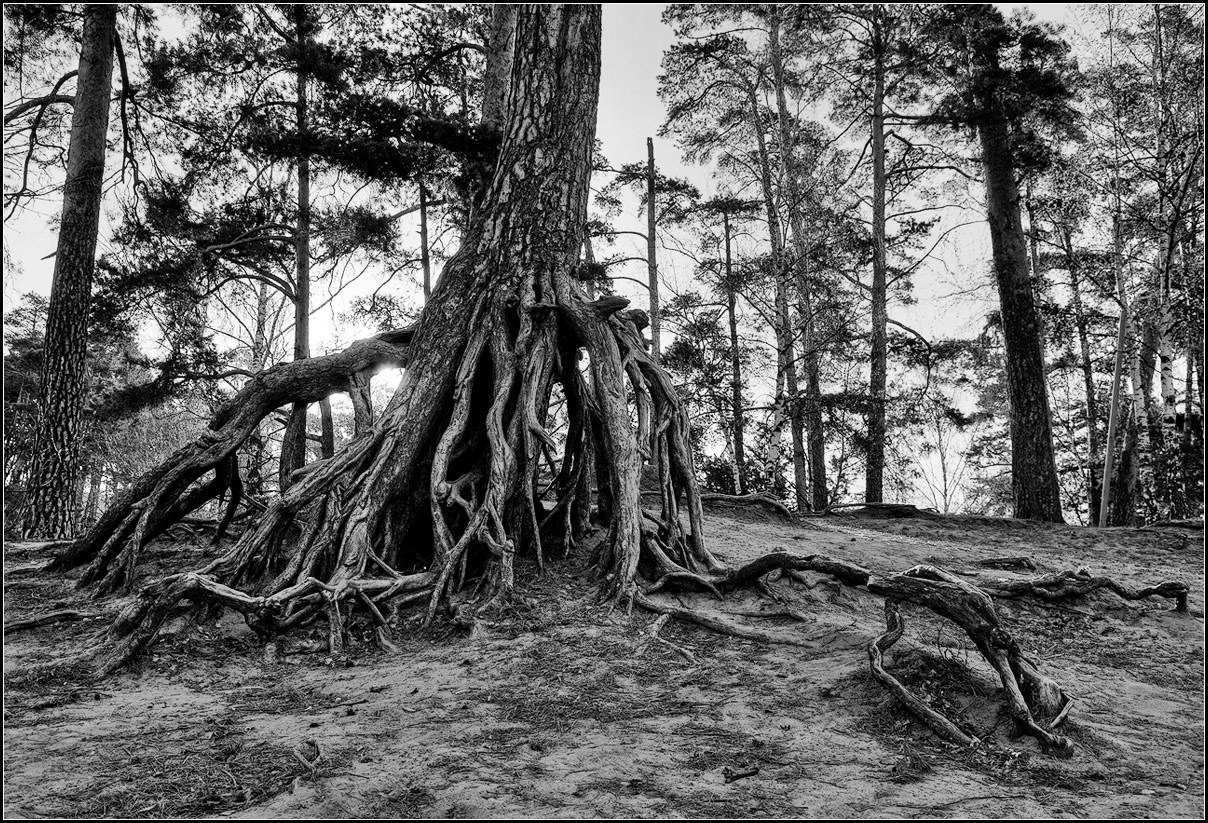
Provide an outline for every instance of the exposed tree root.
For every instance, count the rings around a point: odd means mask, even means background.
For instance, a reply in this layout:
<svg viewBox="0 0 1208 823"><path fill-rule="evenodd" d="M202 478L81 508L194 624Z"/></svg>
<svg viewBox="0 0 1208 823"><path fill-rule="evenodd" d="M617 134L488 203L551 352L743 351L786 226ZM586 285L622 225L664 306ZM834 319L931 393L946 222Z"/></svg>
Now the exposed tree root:
<svg viewBox="0 0 1208 823"><path fill-rule="evenodd" d="M205 433L144 474L114 500L94 526L47 566L52 570L65 570L89 564L80 580L81 587L100 581L102 593L129 583L144 545L203 505L230 490L227 508L216 530L219 536L231 522L243 493L235 453L267 415L284 404L314 402L338 391L349 391L362 374L384 365L402 363L411 330L402 330L359 341L340 353L281 364L261 372L217 411ZM213 478L197 484L210 471Z"/></svg>
<svg viewBox="0 0 1208 823"><path fill-rule="evenodd" d="M906 709L918 718L941 739L964 746L978 745L979 740L967 734L904 686L899 680L885 670L882 656L902 637L905 627L898 604L892 600L886 600L884 606L887 630L868 645L868 656L872 674Z"/></svg>
<svg viewBox="0 0 1208 823"><path fill-rule="evenodd" d="M858 508L876 515L895 518L914 518L940 520L946 518L943 514L930 510L920 509L911 504L891 503L863 503L852 503L832 504L821 512L821 516L830 516L843 509Z"/></svg>
<svg viewBox="0 0 1208 823"><path fill-rule="evenodd" d="M1045 600L1069 599L1082 596L1100 589L1107 589L1130 601L1156 596L1165 597L1176 601L1176 610L1183 613L1188 611L1187 601L1188 587L1186 583L1169 581L1153 586L1134 588L1118 582L1111 578L1092 575L1086 567L1070 570L1023 580L1001 578L983 582L980 586L995 597L1006 598L1030 596Z"/></svg>
<svg viewBox="0 0 1208 823"><path fill-rule="evenodd" d="M733 569L720 563L704 545L702 501L689 439L689 418L670 377L648 353L641 333L647 318L618 297L589 301L575 278L586 211L599 64L599 7L558 4L519 7L505 129L494 176L458 253L449 261L413 333L402 382L379 420L334 455L307 466L226 553L203 568L151 580L114 623L96 658L102 672L112 672L153 641L164 621L187 599L235 609L273 650L278 636L301 625L325 621L332 660L349 654L348 627L359 619L388 650L400 608L416 606L430 621L443 606L462 625L509 604L517 587L517 553L529 550L537 563L583 546L593 525L604 530L592 553L602 595L625 609L633 604L747 639L814 646L809 638L790 639L654 599L650 593L665 588L705 590L718 597L741 586L769 591L766 574L817 572L886 598L923 606L961 626L1004 681L1009 708L1021 729L1063 752L1070 742L1039 724L1063 717L1069 701L1021 652L999 622L987 592L927 565L885 578L842 559L775 552ZM234 450L265 414L313 387L315 399L356 384L357 375L378 362L401 362L403 340L362 341L300 386L281 366L262 375L227 405L208 433L138 481L55 566L62 569L89 563L82 581L105 591L133 580L142 547L166 527L237 483ZM658 473L658 512L643 510L639 480L643 460ZM876 641L875 670L886 676L880 655L900 636L901 618L894 604L888 633ZM320 359L287 365L304 371Z"/></svg>
<svg viewBox="0 0 1208 823"><path fill-rule="evenodd" d="M150 641L170 610L183 598L208 600L241 611L269 633L314 617L327 619L332 655L343 653L345 626L355 611L386 627L389 619L351 591L416 574L429 574L426 617L457 600L457 613L483 613L507 605L516 585L516 554L530 549L540 565L551 547L563 555L584 540L592 510L608 532L594 553L604 594L620 604L630 603L646 570L662 574L710 574L721 566L703 544L701 501L688 437L689 421L672 380L647 352L641 331L647 318L616 296L588 301L576 277L590 176L595 100L591 79L598 75L598 7L541 6L519 13L507 126L498 152L497 171L458 253L448 263L414 331L402 383L374 427L331 457L308 466L227 553L204 568L149 583L130 612L115 624L104 668L112 669ZM134 494L118 503L58 567L90 562L81 582L104 591L132 581L141 548L166 526L230 486L235 433L224 418L212 432L140 481ZM639 482L641 461L653 462L659 477L660 511L654 516L642 510ZM248 413L249 396L238 397L226 407L248 429L269 409L296 399L296 388ZM566 420L551 419L554 392L561 389ZM208 466L214 479L193 486ZM345 383L363 369L346 369Z"/></svg>
<svg viewBox="0 0 1208 823"><path fill-rule="evenodd" d="M990 594L1012 597L1037 597L1046 600L1079 595L1100 588L1110 588L1130 600L1153 595L1173 597L1186 608L1187 584L1170 582L1135 590L1105 578L1094 578L1082 570L1018 581L992 581L979 587L933 566L917 566L897 575L879 576L860 566L820 555L802 556L778 552L765 555L733 570L719 569L708 575L679 573L663 577L634 601L643 608L699 625L723 634L758 641L814 646L810 640L739 625L699 610L655 600L647 594L666 585L690 585L718 594L743 586L757 586L764 576L778 569L794 579L806 570L822 573L885 598L886 631L867 646L871 673L901 704L941 738L962 745L976 745L979 741L921 700L885 669L883 655L901 638L905 626L899 604L906 601L926 608L960 626L1001 679L1008 710L1019 732L1037 738L1045 748L1066 756L1073 750L1069 739L1055 732L1067 716L1074 702L1055 682L1041 673L1034 662L1025 656L1014 639L1001 625Z"/></svg>
<svg viewBox="0 0 1208 823"><path fill-rule="evenodd" d="M765 495L758 494L736 495L717 493L701 493L701 500L708 502L720 502L738 505L755 505L765 507L789 519L793 519L793 512L782 503Z"/></svg>
<svg viewBox="0 0 1208 823"><path fill-rule="evenodd" d="M867 590L886 598L888 632L870 646L870 662L875 662L874 675L880 663L880 651L890 646L896 629L899 637L902 623L896 602L908 602L925 607L960 626L1001 679L1008 708L1020 732L1036 737L1044 746L1063 754L1072 752L1072 742L1037 722L1037 717L1051 721L1063 714L1069 700L1055 682L1039 673L1034 663L1024 656L1013 637L1001 626L990 596L979 588L947 572L932 566L920 565L896 575L870 578ZM935 718L923 718L930 725L935 722ZM901 698L899 690L890 688Z"/></svg>
<svg viewBox="0 0 1208 823"><path fill-rule="evenodd" d="M60 622L70 622L93 618L97 615L70 609L62 609L29 618L6 621L3 626L4 635L10 635L14 633Z"/></svg>

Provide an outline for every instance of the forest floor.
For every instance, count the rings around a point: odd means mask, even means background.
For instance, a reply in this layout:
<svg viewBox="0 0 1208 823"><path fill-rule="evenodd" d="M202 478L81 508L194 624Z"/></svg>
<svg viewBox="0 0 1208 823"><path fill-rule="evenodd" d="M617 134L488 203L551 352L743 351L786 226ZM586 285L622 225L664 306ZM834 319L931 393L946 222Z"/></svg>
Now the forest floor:
<svg viewBox="0 0 1208 823"><path fill-rule="evenodd" d="M577 560L551 563L522 590L534 602L472 638L446 628L400 635L401 655L362 650L349 668L332 668L324 652L289 654L270 664L238 616L201 621L188 632L179 620L134 668L97 683L76 667L45 668L90 644L120 601L93 601L38 569L47 553L32 543L5 545L5 621L70 607L99 617L14 633L4 648L4 817L93 817L594 817L1198 817L1204 809L1204 532L1101 530L975 518L895 519L849 516L791 521L718 505L706 516L707 537L714 553L733 563L776 549L843 557L882 573L928 562L976 578L1014 574L978 568L977 559L1029 555L1041 573L1083 565L1136 585L1180 578L1190 585L1191 614L1178 614L1164 598L1129 603L1108 592L1052 606L999 600L999 613L1021 644L1077 701L1064 728L1077 747L1068 760L1042 753L1031 739L1012 739L992 674L956 627L906 605L907 635L887 656L888 669L991 744L971 752L942 744L894 703L868 673L866 645L884 629L881 600L823 578L773 584L806 620L756 614L777 605L753 594L719 601L693 595L682 602L728 614L731 620L804 640L804 646L760 643L721 635L671 619L659 636L689 651L695 662L647 636L655 616L637 609L629 616L596 604L591 574ZM318 763L309 769L293 753L318 746ZM196 551L186 543L161 545L161 553Z"/></svg>

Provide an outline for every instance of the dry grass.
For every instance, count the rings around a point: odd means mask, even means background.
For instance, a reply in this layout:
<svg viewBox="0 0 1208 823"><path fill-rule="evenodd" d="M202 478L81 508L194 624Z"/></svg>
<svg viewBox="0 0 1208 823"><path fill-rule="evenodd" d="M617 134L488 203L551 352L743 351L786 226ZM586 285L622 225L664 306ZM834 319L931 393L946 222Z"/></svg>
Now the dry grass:
<svg viewBox="0 0 1208 823"><path fill-rule="evenodd" d="M246 744L219 721L213 723L208 736L180 748L159 744L154 739L143 740L136 749L113 753L114 757L90 789L80 793L76 804L65 804L56 811L66 817L148 818L209 816L246 807L287 790L296 777L312 777L284 746L260 743ZM339 767L347 759L336 753L326 755L315 776Z"/></svg>

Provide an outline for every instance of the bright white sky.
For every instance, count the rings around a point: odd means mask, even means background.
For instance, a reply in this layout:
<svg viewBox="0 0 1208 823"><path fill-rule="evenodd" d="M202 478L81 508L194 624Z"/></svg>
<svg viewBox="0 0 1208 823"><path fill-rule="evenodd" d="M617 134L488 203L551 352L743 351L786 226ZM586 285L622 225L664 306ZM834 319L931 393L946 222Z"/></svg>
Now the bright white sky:
<svg viewBox="0 0 1208 823"><path fill-rule="evenodd" d="M690 178L706 195L714 192L706 170L685 165L673 142L656 136L665 114L657 93L662 53L672 40L670 28L661 23L662 4L604 3L602 52L603 62L598 132L607 157L616 164L645 158L645 137L654 136L657 162L664 173ZM991 294L982 289L971 295L965 294L974 279L987 283L988 238L982 225L953 234L944 254L915 277L917 306L899 309L896 317L927 335L973 334L978 330ZM16 264L17 272L6 275L2 286L6 305L26 291L49 293L54 260L45 258L54 251L55 235L48 220L57 215L58 204L49 202L6 226L5 247ZM336 309L322 312L313 319L313 350L317 353L350 341L350 328L336 329ZM690 262L665 250L660 259L661 274L670 290L677 291L690 286ZM1006 12L1025 6L1042 19L1065 22L1068 8L1067 4L999 4ZM633 298L636 305L647 302L636 285L620 281L619 290Z"/></svg>
<svg viewBox="0 0 1208 823"><path fill-rule="evenodd" d="M657 137L665 112L657 94L662 55L672 39L670 28L661 23L662 4L604 4L602 56L603 60L598 129L605 155L614 165L644 159L646 137L654 136L656 156L661 172L689 178L707 196L716 192L706 168L686 166L672 140ZM929 338L977 335L986 313L996 302L989 270L989 238L983 222L951 234L934 258L914 275L916 305L891 307L891 317L913 327ZM59 203L47 202L5 226L4 247L15 267L6 271L2 288L6 306L26 291L49 294L55 242L52 220L59 210ZM348 301L366 290L354 288L312 318L312 351L317 355L341 348L352 340L373 333L371 325L338 321L337 316L346 310ZM691 287L692 263L680 255L661 249L660 270L666 289L678 293ZM1041 19L1059 23L1075 20L1067 4L1000 4L1005 13L1023 6ZM644 308L648 298L636 284L621 279L617 290ZM641 263L629 263L630 271L616 272L640 279L646 278ZM381 374L374 385L384 389L397 381L397 375ZM634 225L617 227L645 230L632 208L627 215ZM102 224L101 254L106 250L107 219ZM977 220L979 215L966 212L951 221ZM416 224L402 227L412 238L418 234ZM326 287L317 285L315 303ZM645 251L634 244L633 253L642 256ZM385 208L412 204L381 204Z"/></svg>

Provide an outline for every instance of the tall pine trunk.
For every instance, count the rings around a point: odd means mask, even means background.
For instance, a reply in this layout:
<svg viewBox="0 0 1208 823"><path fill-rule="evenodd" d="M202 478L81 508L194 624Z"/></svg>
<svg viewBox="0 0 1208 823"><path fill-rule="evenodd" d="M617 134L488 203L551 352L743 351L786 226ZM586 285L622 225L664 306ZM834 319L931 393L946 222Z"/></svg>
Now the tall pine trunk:
<svg viewBox="0 0 1208 823"><path fill-rule="evenodd" d="M734 452L735 494L746 494L745 415L742 374L736 311L737 298L733 283L732 242L729 214L723 214L723 223L725 238L725 289L727 300L727 313L730 347L729 351L731 370L731 398L732 412L731 425L732 431L731 438Z"/></svg>
<svg viewBox="0 0 1208 823"><path fill-rule="evenodd" d="M296 41L299 55L296 68L296 110L298 136L301 146L298 157L297 176L297 217L295 229L294 360L303 360L310 357L309 323L310 316L310 158L306 144L309 122L307 85L308 77L304 44L309 43L308 6L299 4L294 6ZM297 403L292 406L283 438L278 478L280 491L284 493L291 484L291 474L306 463L307 429L307 404Z"/></svg>
<svg viewBox="0 0 1208 823"><path fill-rule="evenodd" d="M1087 492L1089 519L1094 523L1099 507L1100 485L1099 481L1102 459L1102 452L1098 427L1100 413L1094 380L1094 370L1089 335L1089 324L1082 298L1082 285L1077 257L1074 251L1072 233L1068 227L1063 227L1060 232L1070 278L1071 300L1079 342L1079 359L1084 386L1088 444L1088 485Z"/></svg>
<svg viewBox="0 0 1208 823"><path fill-rule="evenodd" d="M1052 426L1047 394L1040 321L1035 302L1020 211L1020 201L1007 125L994 102L987 101L986 114L978 126L985 177L987 219L989 224L1005 344L1012 455L1012 486L1015 517L1055 522L1063 522L1052 440Z"/></svg>
<svg viewBox="0 0 1208 823"><path fill-rule="evenodd" d="M647 255L649 290L651 349L656 362L661 356L661 315L656 243L657 217L656 210L655 169L653 142L648 136L647 141L648 158L647 169Z"/></svg>
<svg viewBox="0 0 1208 823"><path fill-rule="evenodd" d="M84 406L87 332L102 194L111 89L117 6L90 4L84 7L79 70L73 112L61 219L46 330L46 340L39 399L39 417L34 438L34 456L29 476L22 527L24 537L65 538L71 535Z"/></svg>
<svg viewBox="0 0 1208 823"><path fill-rule="evenodd" d="M887 348L886 174L885 163L884 106L885 85L884 46L880 6L874 6L872 39L874 83L871 122L872 173L872 260L870 362L870 398L867 421L868 437L865 496L865 502L882 502L884 494L886 419Z"/></svg>
<svg viewBox="0 0 1208 823"><path fill-rule="evenodd" d="M813 496L807 497L805 478L806 451L803 443L801 461L794 460L797 477L798 510L825 509L828 501L825 467L825 446L821 405L820 362L815 326L812 285L808 274L805 223L801 208L803 197L799 188L801 172L796 156L795 141L790 125L785 88L784 63L780 42L780 11L777 7L771 19L769 44L771 52L777 101L777 117L781 167L795 259L794 265L801 317L803 360L806 387L804 408L796 389L795 363L790 360L790 395L793 400L794 437L799 437L803 424L808 433L808 486Z"/></svg>

